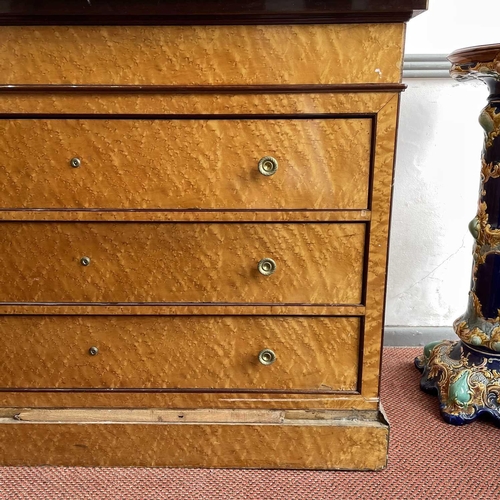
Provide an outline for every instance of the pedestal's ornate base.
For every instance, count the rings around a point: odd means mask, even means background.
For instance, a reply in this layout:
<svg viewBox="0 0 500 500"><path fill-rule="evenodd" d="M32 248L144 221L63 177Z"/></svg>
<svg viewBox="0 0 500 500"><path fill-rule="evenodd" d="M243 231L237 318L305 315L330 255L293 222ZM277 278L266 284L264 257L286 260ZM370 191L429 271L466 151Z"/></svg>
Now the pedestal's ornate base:
<svg viewBox="0 0 500 500"><path fill-rule="evenodd" d="M443 340L426 345L423 354L415 359L415 365L423 373L420 385L421 389L427 392L438 395L442 416L446 422L456 425L462 425L472 421L482 414L488 414L492 416L497 424L500 425L500 355L489 350L474 348L460 341Z"/></svg>

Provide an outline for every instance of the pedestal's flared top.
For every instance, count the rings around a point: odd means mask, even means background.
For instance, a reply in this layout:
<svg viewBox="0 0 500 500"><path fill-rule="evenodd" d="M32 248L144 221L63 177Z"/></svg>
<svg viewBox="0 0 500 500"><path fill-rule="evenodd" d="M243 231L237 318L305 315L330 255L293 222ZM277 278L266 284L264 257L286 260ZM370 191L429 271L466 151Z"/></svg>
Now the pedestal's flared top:
<svg viewBox="0 0 500 500"><path fill-rule="evenodd" d="M500 82L500 44L494 44L490 45L484 45L460 49L455 51L448 56L448 60L452 63L450 74L453 78L460 80L471 79L493 79Z"/></svg>

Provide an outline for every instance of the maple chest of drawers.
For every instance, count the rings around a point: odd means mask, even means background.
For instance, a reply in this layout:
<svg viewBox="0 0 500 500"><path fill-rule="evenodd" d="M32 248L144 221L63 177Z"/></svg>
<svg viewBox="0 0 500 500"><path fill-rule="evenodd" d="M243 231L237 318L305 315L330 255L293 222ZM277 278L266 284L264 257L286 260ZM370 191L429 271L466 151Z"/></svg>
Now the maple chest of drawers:
<svg viewBox="0 0 500 500"><path fill-rule="evenodd" d="M379 404L379 384L389 217L405 20L426 7L424 1L402 2L389 12L379 0L358 11L335 0L320 8L312 2L295 11L284 0L275 9L242 1L222 10L218 2L155 3L135 12L133 7L92 7L69 1L64 13L47 7L0 11L2 54L0 58L0 258L0 333L4 346L0 376L0 464L112 465L374 469L385 466L389 430Z"/></svg>

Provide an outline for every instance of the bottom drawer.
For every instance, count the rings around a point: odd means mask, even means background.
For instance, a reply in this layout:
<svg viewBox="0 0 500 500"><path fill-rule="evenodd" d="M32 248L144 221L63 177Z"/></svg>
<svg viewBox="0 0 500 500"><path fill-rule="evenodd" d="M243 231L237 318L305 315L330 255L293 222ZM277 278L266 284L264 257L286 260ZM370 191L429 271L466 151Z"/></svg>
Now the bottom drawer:
<svg viewBox="0 0 500 500"><path fill-rule="evenodd" d="M357 386L361 319L354 317L193 316L140 316L2 316L0 320L0 335L4 343L0 388L84 388L189 389L226 389L306 391L355 391ZM263 365L258 356L265 348L275 352L276 359L271 365Z"/></svg>

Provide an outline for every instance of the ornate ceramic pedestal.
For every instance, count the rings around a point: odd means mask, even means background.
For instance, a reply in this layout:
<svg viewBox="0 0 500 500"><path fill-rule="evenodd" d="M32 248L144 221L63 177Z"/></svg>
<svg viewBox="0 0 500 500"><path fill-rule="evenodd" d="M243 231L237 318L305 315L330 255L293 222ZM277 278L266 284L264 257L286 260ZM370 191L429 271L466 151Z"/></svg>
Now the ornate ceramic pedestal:
<svg viewBox="0 0 500 500"><path fill-rule="evenodd" d="M490 89L488 104L481 113L479 121L485 132L485 141L481 161L481 177L478 213L469 226L472 234L475 239L471 287L467 311L455 321L454 328L461 341L444 341L431 343L424 348L424 353L415 360L416 365L423 373L421 384L423 390L438 393L443 418L450 423L460 425L471 421L483 413L489 413L500 425L500 180L500 45L491 45L458 50L448 57L452 63L451 76L458 80L477 78L483 80Z"/></svg>

